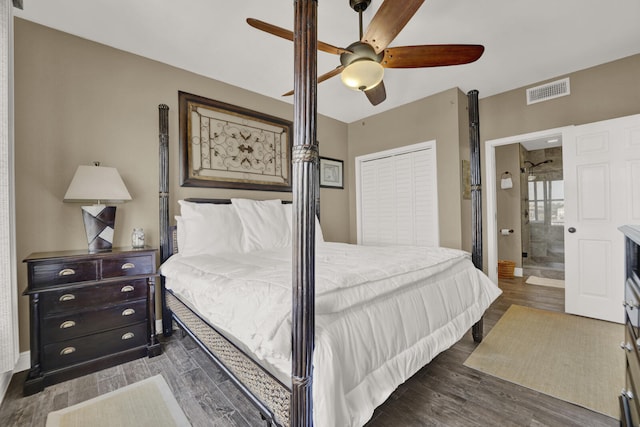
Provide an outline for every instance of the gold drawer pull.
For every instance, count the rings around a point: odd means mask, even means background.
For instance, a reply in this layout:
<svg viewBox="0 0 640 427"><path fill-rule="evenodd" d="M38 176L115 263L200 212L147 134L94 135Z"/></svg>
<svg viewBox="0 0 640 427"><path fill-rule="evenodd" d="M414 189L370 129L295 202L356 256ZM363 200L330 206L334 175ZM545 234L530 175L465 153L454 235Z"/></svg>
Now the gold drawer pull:
<svg viewBox="0 0 640 427"><path fill-rule="evenodd" d="M70 320L67 321L64 321L64 322L60 324L59 328L62 329L70 328L75 326L77 322Z"/></svg>
<svg viewBox="0 0 640 427"><path fill-rule="evenodd" d="M130 285L126 285L121 288L121 292L125 293L128 292L132 292L134 289L134 287Z"/></svg>
<svg viewBox="0 0 640 427"><path fill-rule="evenodd" d="M130 339L134 337L134 333L130 332L126 332L128 333L123 334L121 338L122 340L126 340Z"/></svg>
<svg viewBox="0 0 640 427"><path fill-rule="evenodd" d="M75 300L75 295L71 294L63 294L59 299L60 302L71 301L71 300Z"/></svg>
<svg viewBox="0 0 640 427"><path fill-rule="evenodd" d="M130 262L124 263L121 267L122 270L126 270L135 268L135 264Z"/></svg>
<svg viewBox="0 0 640 427"><path fill-rule="evenodd" d="M122 312L122 316L129 316L135 314L135 310L130 308L127 309L126 309Z"/></svg>
<svg viewBox="0 0 640 427"><path fill-rule="evenodd" d="M60 351L60 355L67 355L75 352L76 350L76 348L74 347L66 347Z"/></svg>
<svg viewBox="0 0 640 427"><path fill-rule="evenodd" d="M61 277L65 276L74 275L76 274L75 270L74 270L70 268L66 268L60 271L59 270L58 276Z"/></svg>

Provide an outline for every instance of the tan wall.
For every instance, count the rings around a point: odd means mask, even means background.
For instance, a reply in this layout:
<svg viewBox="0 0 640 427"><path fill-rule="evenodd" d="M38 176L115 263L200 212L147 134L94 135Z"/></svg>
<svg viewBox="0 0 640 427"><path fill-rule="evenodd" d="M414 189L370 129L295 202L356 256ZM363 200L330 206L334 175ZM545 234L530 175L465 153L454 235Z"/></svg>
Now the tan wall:
<svg viewBox="0 0 640 427"><path fill-rule="evenodd" d="M462 244L461 219L460 168L460 137L458 129L460 108L466 108L466 97L460 98L458 89L454 88L435 95L350 124L348 128L349 151L348 160L351 167L347 180L351 192L349 200L350 218L350 242L355 243L357 239L355 181L355 157L367 154L427 141L436 140L438 172L438 194L440 229L440 244L447 247L460 248ZM464 106L459 105L464 98Z"/></svg>
<svg viewBox="0 0 640 427"><path fill-rule="evenodd" d="M509 144L511 145L501 146L496 148L496 166L495 177L497 185L496 197L497 213L497 223L498 233L503 228L513 230L513 233L505 236L500 234L498 236L498 258L502 260L507 260L514 261L517 267L522 267L521 214L520 216L521 202L520 159L520 144ZM502 189L500 185L502 175L508 171L512 181L513 187L509 189Z"/></svg>
<svg viewBox="0 0 640 427"><path fill-rule="evenodd" d="M486 98L481 98L479 102L479 110L482 148L481 153L483 167L482 183L486 182L485 157L485 141L570 125L577 125L640 113L640 85L638 81L640 74L640 54L629 57L541 82ZM571 95L527 106L525 88L570 76ZM484 259L486 272L486 260L487 242L485 237L483 248L485 253ZM486 231L486 215L482 220ZM482 206L487 206L485 197Z"/></svg>
<svg viewBox="0 0 640 427"><path fill-rule="evenodd" d="M96 161L118 169L134 200L118 206L114 246L129 246L132 227L144 227L148 244L158 247L158 105L164 103L170 106L170 189L175 213L175 200L186 197L209 197L292 198L290 193L184 188L179 187L178 90L218 100L291 120L293 116L292 105L269 98L188 72L16 18L15 27L15 101L17 256L20 261L33 252L86 248L86 242L79 204L62 203L63 196L78 165ZM321 217L326 240L348 241L348 190L321 189ZM322 156L347 160L347 124L325 117L319 117L317 135ZM28 350L28 299L19 297L20 350ZM26 287L26 268L21 262L18 266L19 293Z"/></svg>

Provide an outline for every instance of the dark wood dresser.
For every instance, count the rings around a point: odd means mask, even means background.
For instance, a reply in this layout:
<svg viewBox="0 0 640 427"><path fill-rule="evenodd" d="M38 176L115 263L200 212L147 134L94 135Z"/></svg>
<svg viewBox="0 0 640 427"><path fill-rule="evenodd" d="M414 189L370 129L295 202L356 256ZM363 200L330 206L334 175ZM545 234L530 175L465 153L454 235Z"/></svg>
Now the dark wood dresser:
<svg viewBox="0 0 640 427"><path fill-rule="evenodd" d="M161 353L161 348L156 338L155 315L156 249L127 249L121 248L103 252L72 251L37 253L32 254L25 259L28 270L28 286L24 293L30 299L30 343L31 367L24 386L24 395L40 392L46 386L148 355L152 357Z"/></svg>
<svg viewBox="0 0 640 427"><path fill-rule="evenodd" d="M622 346L626 354L626 384L620 396L621 426L640 426L640 291L640 226L623 226L618 229L625 234L625 275L626 279L625 286L625 299L623 303L626 313L625 339Z"/></svg>

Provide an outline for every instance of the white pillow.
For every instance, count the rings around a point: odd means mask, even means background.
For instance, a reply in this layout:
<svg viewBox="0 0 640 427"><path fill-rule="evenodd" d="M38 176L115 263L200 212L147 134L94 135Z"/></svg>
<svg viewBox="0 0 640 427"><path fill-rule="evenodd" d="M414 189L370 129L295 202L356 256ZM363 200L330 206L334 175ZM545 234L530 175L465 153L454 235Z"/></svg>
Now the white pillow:
<svg viewBox="0 0 640 427"><path fill-rule="evenodd" d="M292 203L283 205L291 234L293 235L293 228L292 207ZM315 225L316 243L320 243L324 242L323 234L320 223L317 217L315 219Z"/></svg>
<svg viewBox="0 0 640 427"><path fill-rule="evenodd" d="M231 199L242 224L244 232L244 247L245 251L253 251L287 247L291 246L291 232L283 209L281 200L277 199L263 201L259 201L246 199Z"/></svg>
<svg viewBox="0 0 640 427"><path fill-rule="evenodd" d="M178 249L180 253L186 256L201 254L236 253L243 253L243 246L244 234L242 224L234 208L230 205L186 202L182 200L178 202L181 207L181 219L177 222L178 228Z"/></svg>
<svg viewBox="0 0 640 427"><path fill-rule="evenodd" d="M183 218L180 216L175 216L176 226L176 242L178 251L180 251L184 247L186 238L185 233L185 226ZM175 252L175 247L174 250Z"/></svg>
<svg viewBox="0 0 640 427"><path fill-rule="evenodd" d="M192 202L184 200L179 200L178 203L180 205L181 215L184 218L191 218L195 216L199 217L212 215L215 220L218 214L223 210L229 210L235 212L235 210L231 208L230 204L201 203Z"/></svg>

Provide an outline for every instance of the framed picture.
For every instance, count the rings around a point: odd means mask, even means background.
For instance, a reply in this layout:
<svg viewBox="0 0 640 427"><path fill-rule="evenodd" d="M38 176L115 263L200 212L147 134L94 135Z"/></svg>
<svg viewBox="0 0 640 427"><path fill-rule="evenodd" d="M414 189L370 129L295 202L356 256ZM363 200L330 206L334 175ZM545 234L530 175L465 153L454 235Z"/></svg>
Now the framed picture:
<svg viewBox="0 0 640 427"><path fill-rule="evenodd" d="M179 91L179 124L180 146L181 185L193 187L211 187L256 190L279 191L291 191L291 172L292 122L240 107Z"/></svg>
<svg viewBox="0 0 640 427"><path fill-rule="evenodd" d="M343 181L344 177L343 166L343 161L335 159L320 157L320 187L329 188L337 188L344 189Z"/></svg>

